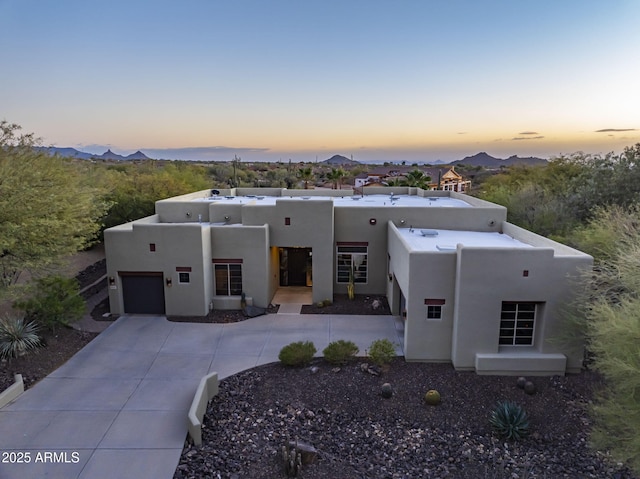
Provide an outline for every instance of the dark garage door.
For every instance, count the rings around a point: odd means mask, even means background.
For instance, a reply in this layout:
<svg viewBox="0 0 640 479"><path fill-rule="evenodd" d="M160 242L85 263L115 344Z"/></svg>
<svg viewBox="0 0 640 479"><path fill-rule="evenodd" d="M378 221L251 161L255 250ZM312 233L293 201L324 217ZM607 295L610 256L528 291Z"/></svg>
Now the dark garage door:
<svg viewBox="0 0 640 479"><path fill-rule="evenodd" d="M148 273L142 274L138 273L132 274L120 273L123 291L124 312L128 314L165 314L165 309L163 275L162 273Z"/></svg>

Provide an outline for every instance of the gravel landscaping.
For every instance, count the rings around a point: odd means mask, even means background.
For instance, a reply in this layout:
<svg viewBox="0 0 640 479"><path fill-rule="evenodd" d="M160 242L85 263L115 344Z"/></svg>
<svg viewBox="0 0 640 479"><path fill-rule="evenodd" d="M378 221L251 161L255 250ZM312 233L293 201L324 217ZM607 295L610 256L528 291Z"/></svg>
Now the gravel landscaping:
<svg viewBox="0 0 640 479"><path fill-rule="evenodd" d="M471 372L457 372L448 364L407 363L398 357L387 370L376 376L363 369L363 358L338 370L320 359L314 360L313 368L287 368L276 362L221 380L220 394L211 400L205 417L202 448L186 444L174 479L211 477L252 479L285 477L281 448L290 441L301 441L314 447L319 452L315 463L304 465L300 477L308 479L407 478L635 478L634 474L602 453L590 449L588 443L590 423L587 409L595 390L603 386L598 374L586 371L578 375L531 378L538 392L530 396L517 386L515 377L477 375ZM492 431L487 419L498 400L513 400L525 408L530 418L530 435L519 443L501 440ZM422 398L428 389L438 389L443 399L439 406L428 406ZM391 383L394 393L389 400L381 396L381 385Z"/></svg>

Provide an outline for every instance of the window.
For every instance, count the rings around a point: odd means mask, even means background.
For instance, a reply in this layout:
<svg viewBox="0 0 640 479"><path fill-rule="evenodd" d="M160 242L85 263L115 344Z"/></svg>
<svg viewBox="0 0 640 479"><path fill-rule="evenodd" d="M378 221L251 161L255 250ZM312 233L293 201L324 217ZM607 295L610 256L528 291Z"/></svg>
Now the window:
<svg viewBox="0 0 640 479"><path fill-rule="evenodd" d="M427 319L442 319L442 307L445 303L445 299L425 299L424 303L427 307Z"/></svg>
<svg viewBox="0 0 640 479"><path fill-rule="evenodd" d="M222 296L241 295L242 291L242 265L238 263L231 264L214 264L215 288L215 295Z"/></svg>
<svg viewBox="0 0 640 479"><path fill-rule="evenodd" d="M182 284L189 283L190 283L190 273L188 272L179 272L179 283L184 283Z"/></svg>
<svg viewBox="0 0 640 479"><path fill-rule="evenodd" d="M427 319L441 319L442 315L442 306L436 305L438 306L434 305L433 306L429 305L428 307L427 305Z"/></svg>
<svg viewBox="0 0 640 479"><path fill-rule="evenodd" d="M532 345L533 343L535 318L536 314L536 303L503 302L501 315L499 341L499 345Z"/></svg>
<svg viewBox="0 0 640 479"><path fill-rule="evenodd" d="M351 274L353 274L353 279L354 283L367 283L367 263L368 247L365 242L364 244L338 244L337 249L337 283L349 283Z"/></svg>

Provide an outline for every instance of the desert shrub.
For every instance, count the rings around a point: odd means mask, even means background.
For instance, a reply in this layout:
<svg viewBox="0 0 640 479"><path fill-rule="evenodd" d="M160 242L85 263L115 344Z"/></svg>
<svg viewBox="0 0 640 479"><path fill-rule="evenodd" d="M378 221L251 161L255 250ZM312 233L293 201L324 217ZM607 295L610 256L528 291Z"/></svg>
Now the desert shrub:
<svg viewBox="0 0 640 479"><path fill-rule="evenodd" d="M33 322L27 322L22 318L18 318L6 316L0 320L0 359L7 359L16 357L41 346L41 341L38 332L37 324Z"/></svg>
<svg viewBox="0 0 640 479"><path fill-rule="evenodd" d="M498 403L495 408L491 413L489 421L493 429L501 438L519 440L527 436L529 431L529 423L527 413L521 406L516 403L507 401L503 401Z"/></svg>
<svg viewBox="0 0 640 479"><path fill-rule="evenodd" d="M66 325L81 318L85 310L85 303L79 292L79 285L77 280L56 276L50 276L37 280L33 294L28 300L15 302L14 307L23 311L28 319L36 321L45 328L53 329L59 325Z"/></svg>
<svg viewBox="0 0 640 479"><path fill-rule="evenodd" d="M588 240L590 231L597 241L591 251L597 255L594 270L585 276L587 284L581 314L591 367L600 372L606 378L606 388L596 397L592 411L594 422L591 438L593 445L600 450L608 450L616 460L624 461L640 475L640 437L637 433L640 428L640 402L637 395L640 390L640 358L637 339L640 335L640 237L640 211L638 207L622 210L610 207L606 210L598 211L584 235Z"/></svg>
<svg viewBox="0 0 640 479"><path fill-rule="evenodd" d="M378 340L374 340L371 345L368 351L368 355L375 364L380 365L389 364L396 355L394 346L392 342L387 339L382 339Z"/></svg>
<svg viewBox="0 0 640 479"><path fill-rule="evenodd" d="M280 352L278 358L285 366L302 366L308 364L312 359L317 351L313 343L309 341L304 342L300 341L289 344L283 347Z"/></svg>
<svg viewBox="0 0 640 479"><path fill-rule="evenodd" d="M359 351L359 349L353 341L339 340L330 343L323 351L324 358L331 364L344 364L353 358Z"/></svg>

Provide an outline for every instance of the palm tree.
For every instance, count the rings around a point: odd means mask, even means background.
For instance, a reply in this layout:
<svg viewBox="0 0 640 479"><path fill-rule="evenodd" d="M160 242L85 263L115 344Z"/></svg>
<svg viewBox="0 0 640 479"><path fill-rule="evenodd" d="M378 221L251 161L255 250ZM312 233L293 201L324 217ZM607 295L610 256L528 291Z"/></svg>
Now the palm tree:
<svg viewBox="0 0 640 479"><path fill-rule="evenodd" d="M341 181L346 175L345 171L341 168L335 169L337 168L332 168L330 173L327 174L327 178L333 183L333 189L341 189Z"/></svg>
<svg viewBox="0 0 640 479"><path fill-rule="evenodd" d="M403 182L405 186L414 187L418 187L424 189L428 187L428 183L430 182L431 178L423 173L423 172L417 169L411 171L406 174L406 180Z"/></svg>
<svg viewBox="0 0 640 479"><path fill-rule="evenodd" d="M314 176L313 171L311 167L307 167L305 168L300 168L298 171L298 177L303 181L304 185L304 189L308 189L308 183L314 179Z"/></svg>

